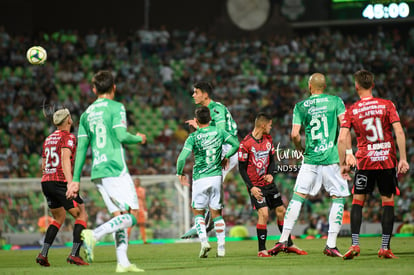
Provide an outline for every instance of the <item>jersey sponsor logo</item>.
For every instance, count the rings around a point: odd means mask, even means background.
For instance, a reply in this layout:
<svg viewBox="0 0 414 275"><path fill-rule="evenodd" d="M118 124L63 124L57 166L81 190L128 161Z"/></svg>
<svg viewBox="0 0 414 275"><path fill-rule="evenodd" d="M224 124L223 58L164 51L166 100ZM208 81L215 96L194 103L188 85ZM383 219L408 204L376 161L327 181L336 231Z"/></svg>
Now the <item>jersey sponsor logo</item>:
<svg viewBox="0 0 414 275"><path fill-rule="evenodd" d="M386 106L384 105L373 105L371 104L367 106L363 104L359 103L360 108L356 108L352 110L354 116L359 114L359 118L363 118L365 117L379 115L383 115L384 113L384 109L386 109Z"/></svg>
<svg viewBox="0 0 414 275"><path fill-rule="evenodd" d="M317 98L311 99L306 100L303 104L305 107L308 107L315 104L316 103L329 102L329 99L325 97L321 98Z"/></svg>
<svg viewBox="0 0 414 275"><path fill-rule="evenodd" d="M95 157L93 161L93 167L100 164L100 163L105 162L107 161L107 157L106 154L104 154L100 155L98 151L95 151Z"/></svg>
<svg viewBox="0 0 414 275"><path fill-rule="evenodd" d="M389 159L390 150L379 150L375 151L369 151L367 155L367 156L371 158L369 159L373 162L384 161Z"/></svg>
<svg viewBox="0 0 414 275"><path fill-rule="evenodd" d="M327 106L317 107L313 107L315 106L308 108L308 114L312 115L316 115L320 113L326 113L327 111Z"/></svg>
<svg viewBox="0 0 414 275"><path fill-rule="evenodd" d="M44 171L45 174L52 174L56 173L57 169L58 168L45 168Z"/></svg>
<svg viewBox="0 0 414 275"><path fill-rule="evenodd" d="M254 166L255 164L257 174L260 176L264 175L268 166L268 164L269 152L270 148L265 151L256 151L256 150L253 146L251 149L254 157L253 162Z"/></svg>
<svg viewBox="0 0 414 275"><path fill-rule="evenodd" d="M334 145L333 141L330 141L327 145L326 143L315 147L314 150L314 152L318 153L319 152L323 152L333 147L334 147Z"/></svg>
<svg viewBox="0 0 414 275"><path fill-rule="evenodd" d="M210 132L197 134L196 137L198 140L208 138L212 136L213 136L217 135L217 131L212 131Z"/></svg>

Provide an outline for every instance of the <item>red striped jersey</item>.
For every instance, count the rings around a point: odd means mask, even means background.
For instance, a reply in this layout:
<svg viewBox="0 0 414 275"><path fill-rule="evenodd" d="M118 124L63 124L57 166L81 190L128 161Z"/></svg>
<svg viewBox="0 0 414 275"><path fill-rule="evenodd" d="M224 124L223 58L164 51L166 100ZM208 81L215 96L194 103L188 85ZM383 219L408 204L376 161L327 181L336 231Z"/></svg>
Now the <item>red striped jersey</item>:
<svg viewBox="0 0 414 275"><path fill-rule="evenodd" d="M357 164L359 170L368 170L389 169L394 168L397 164L396 150L392 132L392 123L399 122L400 120L398 113L393 103L389 100L372 97L367 97L358 101L349 107L342 122L341 127L353 128L357 138L358 151L356 152Z"/></svg>
<svg viewBox="0 0 414 275"><path fill-rule="evenodd" d="M73 166L75 158L76 150L76 137L68 131L57 130L47 137L43 145L42 157L45 161L45 166L42 172L43 174L41 181L43 182L48 181L59 181L66 182L62 167L62 148L68 148L72 151L70 159L73 172Z"/></svg>
<svg viewBox="0 0 414 275"><path fill-rule="evenodd" d="M250 132L245 138L241 141L238 153L238 161L243 162L248 161L247 174L254 187L255 186L264 186L272 184L263 179L265 174L266 176L268 170L270 157L274 155L275 151L273 144L272 137L269 135L264 135L260 140L256 140Z"/></svg>

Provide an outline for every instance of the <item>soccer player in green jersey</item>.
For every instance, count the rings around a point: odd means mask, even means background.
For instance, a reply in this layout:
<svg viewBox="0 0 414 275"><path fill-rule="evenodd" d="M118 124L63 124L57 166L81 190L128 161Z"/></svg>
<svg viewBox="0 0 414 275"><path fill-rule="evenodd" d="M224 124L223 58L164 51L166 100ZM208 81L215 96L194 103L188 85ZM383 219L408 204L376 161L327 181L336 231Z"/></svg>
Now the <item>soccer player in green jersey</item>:
<svg viewBox="0 0 414 275"><path fill-rule="evenodd" d="M126 165L123 144L146 143L146 135L139 133L134 135L127 132L126 112L123 104L114 100L116 88L113 75L108 71L100 71L92 78L93 91L97 96L96 101L89 106L85 112L81 115L78 133L78 144L74 169L73 181L68 185L67 198L74 198L79 191L80 178L88 147L91 146L93 160L91 178L96 185L108 209L115 217L93 230L82 230L86 258L89 262L93 261L93 249L97 241L107 234L113 233L116 245L117 265L116 272L139 272L143 270L130 263L127 256L128 236L126 230L137 223L138 215L138 201L133 182Z"/></svg>
<svg viewBox="0 0 414 275"><path fill-rule="evenodd" d="M304 152L304 157L303 162L297 177L293 196L289 204L285 215L283 231L280 240L273 248L269 250L269 254L275 255L286 247L286 243L296 221L299 216L302 205L308 195L313 196L319 192L322 184L333 200L329 216L329 228L326 246L323 252L325 255L335 257L342 257L336 246L336 242L337 236L341 229L345 198L350 195L347 182L341 175L339 163L339 159L337 147L337 141L340 123L345 113L345 107L343 102L339 97L330 95L323 94L326 84L324 75L319 73L313 73L309 79L308 85L311 95L308 99L302 101L296 104L293 113L293 122L291 136L296 148ZM304 126L306 142L304 148L302 147L300 130Z"/></svg>
<svg viewBox="0 0 414 275"><path fill-rule="evenodd" d="M200 258L206 258L211 247L208 241L206 229L206 222L204 216L206 208L210 208L218 243L217 256L221 257L225 256L225 222L221 215L222 203L222 169L228 165L229 158L237 152L239 145L238 139L227 132L215 126L209 125L211 119L209 108L202 106L196 109L195 114L195 118L197 125L197 130L189 135L177 160L177 175L182 185L189 186L188 179L183 173L185 162L192 152L194 152L195 163L193 167L193 177L192 206L197 233L201 243ZM225 143L231 146L222 160L222 146Z"/></svg>
<svg viewBox="0 0 414 275"><path fill-rule="evenodd" d="M211 83L207 82L198 82L193 85L193 92L192 96L194 99L195 104L208 107L210 111L211 119L210 125L215 126L222 129L226 131L233 136L237 138L237 125L228 109L221 103L215 101L211 99L213 91L213 87ZM226 176L232 169L238 165L238 160L237 155L234 155L230 158L228 167L222 171L223 175L222 180L224 180ZM197 236L195 226L194 226L181 236L181 238L191 238ZM207 230L209 232L212 228L211 218L208 211L206 212ZM222 150L223 156L227 153L230 148L230 145L224 143ZM192 119L185 122L195 128L198 127L195 119Z"/></svg>

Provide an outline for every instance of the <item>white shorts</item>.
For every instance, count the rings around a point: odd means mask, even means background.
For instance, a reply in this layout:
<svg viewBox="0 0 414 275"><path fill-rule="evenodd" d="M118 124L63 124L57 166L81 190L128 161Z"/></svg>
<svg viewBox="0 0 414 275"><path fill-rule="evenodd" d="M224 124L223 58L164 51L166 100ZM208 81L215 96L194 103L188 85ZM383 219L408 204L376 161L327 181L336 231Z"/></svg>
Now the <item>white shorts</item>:
<svg viewBox="0 0 414 275"><path fill-rule="evenodd" d="M338 164L324 165L320 165L302 164L296 180L294 191L300 193L309 195L314 196L318 193L321 188L322 183L327 192L332 196L342 197L346 197L350 195L347 181L343 179L340 173L340 168Z"/></svg>
<svg viewBox="0 0 414 275"><path fill-rule="evenodd" d="M102 197L107 208L110 213L113 213L117 211L127 211L130 209L139 209L138 200L136 192L133 181L130 175L127 173L118 177L110 177L102 178L94 180L94 182L102 196Z"/></svg>
<svg viewBox="0 0 414 275"><path fill-rule="evenodd" d="M207 209L209 207L215 210L219 210L223 208L222 201L222 194L221 190L222 182L222 176L215 176L211 177L207 177L196 180L193 182L192 191L192 208L196 209L201 210Z"/></svg>
<svg viewBox="0 0 414 275"><path fill-rule="evenodd" d="M234 167L238 166L238 155L236 152L234 155L230 157L229 161L229 165L227 169L222 169L222 180L224 181L226 176ZM230 150L231 146L232 145L227 144L223 144L222 147L222 155L224 159L225 154Z"/></svg>

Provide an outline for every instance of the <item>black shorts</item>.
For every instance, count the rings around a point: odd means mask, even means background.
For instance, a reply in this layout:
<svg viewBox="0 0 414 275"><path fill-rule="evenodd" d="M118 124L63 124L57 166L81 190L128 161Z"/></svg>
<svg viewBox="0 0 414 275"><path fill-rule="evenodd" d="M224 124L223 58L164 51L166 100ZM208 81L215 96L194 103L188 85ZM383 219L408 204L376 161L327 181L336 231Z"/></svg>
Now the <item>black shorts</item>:
<svg viewBox="0 0 414 275"><path fill-rule="evenodd" d="M355 175L353 187L353 194L372 194L376 184L380 194L384 196L390 197L391 195L397 193L398 184L396 171L395 167L391 169L375 170L358 170Z"/></svg>
<svg viewBox="0 0 414 275"><path fill-rule="evenodd" d="M79 195L73 200L69 200L66 198L67 184L68 183L56 181L49 181L45 182L42 182L42 191L47 199L48 207L51 209L55 209L63 206L66 211L77 206L77 204L83 204L83 200Z"/></svg>
<svg viewBox="0 0 414 275"><path fill-rule="evenodd" d="M276 185L274 183L266 186L260 187L262 186L254 186L261 189L263 195L263 199L262 201L258 201L254 196L250 194L251 202L253 208L257 210L264 207L268 207L270 209L274 209L278 207L283 205L283 201L282 200L281 195Z"/></svg>

